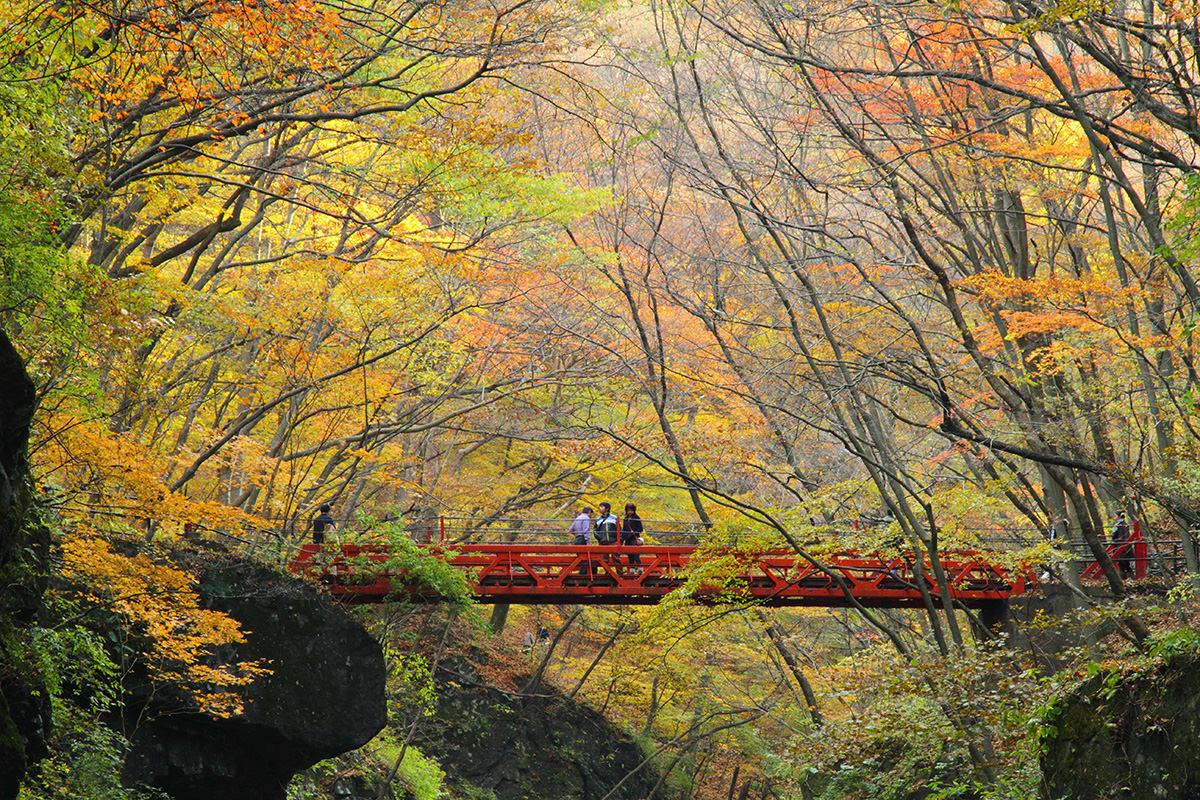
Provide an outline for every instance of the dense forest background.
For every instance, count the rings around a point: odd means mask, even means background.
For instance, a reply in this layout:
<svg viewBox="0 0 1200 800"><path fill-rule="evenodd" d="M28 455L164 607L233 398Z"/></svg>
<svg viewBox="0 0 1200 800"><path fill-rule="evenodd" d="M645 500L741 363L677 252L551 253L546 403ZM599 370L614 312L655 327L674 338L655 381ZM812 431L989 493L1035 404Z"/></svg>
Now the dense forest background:
<svg viewBox="0 0 1200 800"><path fill-rule="evenodd" d="M16 1L0 8L0 323L35 384L38 410L28 450L42 517L58 538L56 570L154 635L162 678L205 685L195 702L236 714L228 689L252 678L253 668L212 672L200 654L238 634L189 598L185 581L120 542L172 543L194 528L240 535L285 558L320 503L331 503L345 535L396 519L410 531L443 516L464 536L483 537L502 520L569 520L584 503L636 501L644 518L699 521L718 545L736 534L820 556L840 546L922 553L1007 538L1023 544L997 558L1049 565L1057 580L1084 588L1048 543L1051 527L1099 561L1114 635L1060 661L1052 678L1011 652L976 644L963 611L766 613L752 608L699 609L674 601L650 611L518 612L510 625L572 630L550 662L530 666L629 726L690 773L693 797L720 797L732 763L784 798L816 771L845 777L833 796L892 796L873 769L1002 797L1026 797L1038 783L1032 715L1093 663L1144 654L1192 618L1193 583L1186 575L1164 610L1140 607L1102 545L1111 518L1125 511L1151 539L1179 540L1188 574L1199 573L1200 441L1196 367L1200 39L1195 2L754 2L622 3L546 0L369 3L261 0L121 0L106 4ZM94 646L50 625L51 650ZM413 625L386 616L372 621L385 639ZM397 646L389 654L409 681L414 657Z"/></svg>

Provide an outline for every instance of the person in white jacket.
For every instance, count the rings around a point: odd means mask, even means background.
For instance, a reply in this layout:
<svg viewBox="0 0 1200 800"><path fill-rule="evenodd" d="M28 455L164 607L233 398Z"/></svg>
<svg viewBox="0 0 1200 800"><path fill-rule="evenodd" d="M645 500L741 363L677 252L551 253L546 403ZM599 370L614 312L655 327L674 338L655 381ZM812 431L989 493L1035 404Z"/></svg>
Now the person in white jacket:
<svg viewBox="0 0 1200 800"><path fill-rule="evenodd" d="M589 507L584 507L582 511L575 519L572 523L569 529L569 533L573 535L573 544L578 545L586 545L590 543L591 520L592 509Z"/></svg>

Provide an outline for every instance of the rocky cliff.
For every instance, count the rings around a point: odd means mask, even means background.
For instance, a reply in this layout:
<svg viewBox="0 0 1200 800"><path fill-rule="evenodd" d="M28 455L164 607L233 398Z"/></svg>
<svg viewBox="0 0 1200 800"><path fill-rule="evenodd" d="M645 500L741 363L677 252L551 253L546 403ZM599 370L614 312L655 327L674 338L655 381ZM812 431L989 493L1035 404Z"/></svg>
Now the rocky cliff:
<svg viewBox="0 0 1200 800"><path fill-rule="evenodd" d="M314 587L255 564L235 560L207 566L201 573L201 594L209 606L235 617L247 633L247 641L220 657L244 661L266 659L273 672L244 689L245 712L228 720L195 713L166 713L136 727L126 768L126 778L161 789L176 800L271 800L284 797L290 776L318 761L358 747L370 740L386 723L385 668L380 647L354 618Z"/></svg>
<svg viewBox="0 0 1200 800"><path fill-rule="evenodd" d="M27 448L29 428L36 405L35 388L8 337L0 329L0 587L0 698L0 800L15 797L27 766L44 755L50 713L44 690L28 661L26 636L28 627L40 607L43 583L40 565L44 558L48 534L35 518L29 476Z"/></svg>
<svg viewBox="0 0 1200 800"><path fill-rule="evenodd" d="M1056 705L1046 717L1042 745L1043 797L1048 800L1093 800L1125 798L1160 798L1164 800L1189 800L1200 797L1200 655L1180 655L1140 673L1101 672L1093 677Z"/></svg>
<svg viewBox="0 0 1200 800"><path fill-rule="evenodd" d="M439 704L435 716L419 725L413 744L438 760L459 797L490 797L496 800L574 800L578 798L625 800L667 796L665 792L655 792L660 777L636 741L589 707L571 700L546 685L531 693L509 692L488 684L469 659L458 657L444 660L435 675Z"/></svg>

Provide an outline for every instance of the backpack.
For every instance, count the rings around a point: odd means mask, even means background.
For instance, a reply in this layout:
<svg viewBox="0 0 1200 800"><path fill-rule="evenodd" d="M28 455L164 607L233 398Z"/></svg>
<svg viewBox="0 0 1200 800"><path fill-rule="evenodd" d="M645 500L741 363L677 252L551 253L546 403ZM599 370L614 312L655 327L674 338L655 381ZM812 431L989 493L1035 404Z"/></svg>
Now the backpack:
<svg viewBox="0 0 1200 800"><path fill-rule="evenodd" d="M595 529L597 542L600 544L612 544L617 541L618 531L618 523L617 518L610 513L603 517L597 519Z"/></svg>

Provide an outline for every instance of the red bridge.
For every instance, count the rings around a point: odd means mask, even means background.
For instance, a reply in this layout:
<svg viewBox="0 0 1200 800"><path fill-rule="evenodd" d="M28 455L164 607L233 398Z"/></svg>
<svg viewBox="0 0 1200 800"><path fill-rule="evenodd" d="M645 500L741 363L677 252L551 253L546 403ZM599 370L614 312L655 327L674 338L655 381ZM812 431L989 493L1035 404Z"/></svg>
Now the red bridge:
<svg viewBox="0 0 1200 800"><path fill-rule="evenodd" d="M574 545L535 543L464 543L451 545L419 545L468 575L475 600L482 603L635 605L656 603L669 593L686 585L698 559L729 559L719 586L703 580L693 581L692 598L702 602L750 600L769 606L848 606L852 598L864 606L900 608L923 605L919 582L923 580L935 604L942 604L927 563L918 578L911 558L841 554L822 559L819 566L790 551L715 553L684 544L630 546ZM292 571L321 579L335 596L352 603L381 602L390 598L437 602L442 599L436 592L408 578L392 565L392 551L383 544L307 544L291 563ZM954 601L975 609L1025 592L1027 577L989 564L983 552L944 552L941 561Z"/></svg>

